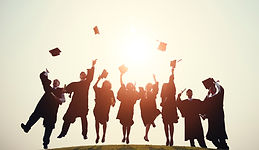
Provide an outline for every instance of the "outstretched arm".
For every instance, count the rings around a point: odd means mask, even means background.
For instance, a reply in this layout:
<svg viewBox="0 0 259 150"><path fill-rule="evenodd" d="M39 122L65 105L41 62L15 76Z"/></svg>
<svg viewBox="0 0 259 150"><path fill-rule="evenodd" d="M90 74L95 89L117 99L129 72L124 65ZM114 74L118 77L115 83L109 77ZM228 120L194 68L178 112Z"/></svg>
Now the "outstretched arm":
<svg viewBox="0 0 259 150"><path fill-rule="evenodd" d="M120 83L122 87L124 84L122 78L123 74L121 72L120 77Z"/></svg>
<svg viewBox="0 0 259 150"><path fill-rule="evenodd" d="M91 69L88 70L87 76L86 80L89 82L91 82L92 81L94 76L94 72L95 66L97 59L96 59L92 61L92 65Z"/></svg>
<svg viewBox="0 0 259 150"><path fill-rule="evenodd" d="M95 91L97 88L97 86L99 82L101 79L100 75L98 78L98 79L93 87Z"/></svg>

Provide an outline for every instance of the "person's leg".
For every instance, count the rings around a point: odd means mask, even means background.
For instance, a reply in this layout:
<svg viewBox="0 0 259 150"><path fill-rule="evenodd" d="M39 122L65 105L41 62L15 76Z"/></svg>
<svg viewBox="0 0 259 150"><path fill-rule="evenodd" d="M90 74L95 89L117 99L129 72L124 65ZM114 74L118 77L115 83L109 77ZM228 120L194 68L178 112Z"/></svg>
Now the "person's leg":
<svg viewBox="0 0 259 150"><path fill-rule="evenodd" d="M62 130L58 137L56 138L60 138L65 137L65 136L67 133L69 129L71 123L67 121L64 121L62 128Z"/></svg>
<svg viewBox="0 0 259 150"><path fill-rule="evenodd" d="M26 124L26 126L23 122L21 125L22 130L23 129L25 133L28 133L31 128L40 118L40 116L35 113L32 113L30 117L29 118L29 119Z"/></svg>
<svg viewBox="0 0 259 150"><path fill-rule="evenodd" d="M144 138L145 141L149 141L148 136L148 134L150 127L151 124L147 124L146 127L146 132Z"/></svg>
<svg viewBox="0 0 259 150"><path fill-rule="evenodd" d="M44 149L48 149L48 145L50 141L50 137L53 129L53 127L45 127L45 130L43 138L43 143Z"/></svg>
<svg viewBox="0 0 259 150"><path fill-rule="evenodd" d="M126 143L129 144L129 136L131 128L131 126L127 126L126 129Z"/></svg>
<svg viewBox="0 0 259 150"><path fill-rule="evenodd" d="M190 139L190 145L191 147L195 147L194 139Z"/></svg>
<svg viewBox="0 0 259 150"><path fill-rule="evenodd" d="M96 144L99 142L99 123L96 119L95 123L96 133L96 142L95 140Z"/></svg>
<svg viewBox="0 0 259 150"><path fill-rule="evenodd" d="M227 144L225 139L219 139L220 144L220 148L225 149L229 149L229 146Z"/></svg>
<svg viewBox="0 0 259 150"><path fill-rule="evenodd" d="M166 146L170 145L169 144L169 135L168 128L168 124L164 123L164 130L166 137Z"/></svg>
<svg viewBox="0 0 259 150"><path fill-rule="evenodd" d="M85 139L89 138L87 136L88 126L88 122L86 116L82 116L84 117L81 117L82 131L83 138Z"/></svg>
<svg viewBox="0 0 259 150"><path fill-rule="evenodd" d="M103 126L103 132L102 143L106 142L105 141L105 139L106 133L107 123L104 123Z"/></svg>
<svg viewBox="0 0 259 150"><path fill-rule="evenodd" d="M126 130L126 126L123 125L122 127L123 133L123 137L122 142L125 142L126 138L125 140Z"/></svg>
<svg viewBox="0 0 259 150"><path fill-rule="evenodd" d="M200 138L198 139L197 139L200 146L200 147L205 148L207 148L204 138Z"/></svg>
<svg viewBox="0 0 259 150"><path fill-rule="evenodd" d="M170 139L171 137L170 142L170 146L173 146L173 142L174 144L173 140L174 128L174 124L172 122L170 125L169 123L170 129Z"/></svg>

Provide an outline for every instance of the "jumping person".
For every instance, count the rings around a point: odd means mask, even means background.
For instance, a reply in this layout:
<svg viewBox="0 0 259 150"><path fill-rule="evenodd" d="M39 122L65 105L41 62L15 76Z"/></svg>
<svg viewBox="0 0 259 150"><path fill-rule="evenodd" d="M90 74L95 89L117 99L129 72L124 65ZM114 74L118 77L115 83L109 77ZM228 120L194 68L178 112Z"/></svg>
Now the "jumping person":
<svg viewBox="0 0 259 150"><path fill-rule="evenodd" d="M60 83L58 79L53 80L53 87L50 86L51 82L52 81L48 79L48 73L44 71L40 74L40 78L45 92L43 96L41 98L34 111L31 115L29 119L26 124L21 123L21 126L25 133L28 133L32 126L41 118L43 118L43 125L45 129L43 140L43 145L44 149L47 149L50 142L50 137L52 132L55 127L55 125L57 118L57 114L59 106L60 105L64 102L65 102L65 98L63 92L63 88L59 88Z"/></svg>

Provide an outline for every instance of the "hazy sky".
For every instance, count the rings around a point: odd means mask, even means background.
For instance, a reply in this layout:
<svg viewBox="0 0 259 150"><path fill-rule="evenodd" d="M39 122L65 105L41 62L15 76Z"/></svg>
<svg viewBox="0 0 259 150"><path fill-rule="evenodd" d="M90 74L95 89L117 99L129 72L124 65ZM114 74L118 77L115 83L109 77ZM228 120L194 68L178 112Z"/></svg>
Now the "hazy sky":
<svg viewBox="0 0 259 150"><path fill-rule="evenodd" d="M20 123L27 121L44 92L39 77L40 72L48 68L50 72L49 76L51 80L58 78L62 85L79 80L79 73L91 67L91 60L97 58L95 76L89 91L89 139L85 141L81 135L81 123L79 118L71 127L66 137L62 139L57 139L63 122L62 118L70 102L68 96L66 103L60 106L56 127L51 136L50 148L80 145L95 145L95 133L93 112L94 102L94 92L92 87L96 81L99 74L106 68L109 73L108 78L112 83L114 93L117 94L120 85L118 67L122 64L126 64L129 69L123 80L134 82L139 86L143 86L149 82L153 82L151 74L155 73L160 84L160 92L162 83L167 82L170 74L169 61L175 59L184 59L177 66L175 73L175 80L177 92L185 88L192 88L195 98L203 99L207 92L200 81L213 76L225 89L224 107L225 111L226 128L229 138L228 143L231 149L258 149L257 139L259 134L258 99L258 82L257 78L259 74L258 66L259 46L259 0L164 0L101 0L92 1L88 0L67 1L61 0L0 0L0 41L1 93L0 110L1 116L0 133L1 149L37 149L42 148L42 138L44 130L41 119L27 135L20 129ZM150 142L146 143L143 138L145 129L140 116L139 102L135 104L134 124L130 135L132 144L165 144L165 139L161 115L156 120L157 127L150 130ZM122 132L119 120L115 119L119 108L118 100L115 107L111 108L107 131L106 144L121 144ZM184 142L184 129L183 118L179 118L179 123L175 125L175 132L174 136L175 144L189 146L189 142ZM62 52L59 57L52 57L47 51L58 46ZM167 43L167 51L163 52L156 50L159 40ZM99 28L101 35L94 35L93 28L96 24ZM207 133L207 121L203 121L204 132ZM157 101L158 107L162 99L158 95ZM208 147L214 147L210 142L206 140Z"/></svg>

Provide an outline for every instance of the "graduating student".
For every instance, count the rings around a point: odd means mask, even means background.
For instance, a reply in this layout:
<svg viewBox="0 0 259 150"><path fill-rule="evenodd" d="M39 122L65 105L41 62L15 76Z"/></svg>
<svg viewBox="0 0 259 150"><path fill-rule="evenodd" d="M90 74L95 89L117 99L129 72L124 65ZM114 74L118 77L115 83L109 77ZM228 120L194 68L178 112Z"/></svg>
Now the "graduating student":
<svg viewBox="0 0 259 150"><path fill-rule="evenodd" d="M102 143L105 142L106 129L108 120L109 120L109 116L110 106L113 106L114 108L115 103L115 99L113 91L111 89L111 83L107 80L104 81L101 88L97 87L98 84L101 79L106 77L108 73L104 70L104 71L98 78L98 79L93 88L94 88L95 94L95 106L93 111L94 113L95 118L96 136L97 134L96 143L100 142L99 141L99 125L102 124L103 126L103 132Z"/></svg>
<svg viewBox="0 0 259 150"><path fill-rule="evenodd" d="M162 117L164 125L164 129L166 137L166 145L169 146L167 145L173 146L173 139L174 127L174 123L177 123L179 118L177 113L175 97L176 91L176 89L174 81L174 68L173 66L171 75L169 78L169 82L163 84L161 94L162 101L160 105L161 105L162 109Z"/></svg>
<svg viewBox="0 0 259 150"><path fill-rule="evenodd" d="M155 124L154 122L157 116L161 113L160 110L157 109L156 102L156 97L158 93L158 83L155 78L155 76L153 76L154 78L155 84L149 83L146 85L145 90L142 88L140 88L140 95L141 99L140 104L141 114L142 120L146 128L146 132L144 138L145 141L149 141L148 137L148 133L150 128L151 123L155 128Z"/></svg>
<svg viewBox="0 0 259 150"><path fill-rule="evenodd" d="M203 83L208 90L208 94L205 99L204 101L205 109L205 116L208 120L208 131L206 137L209 141L213 141L212 142L217 148L222 149L229 149L228 144L227 146L226 140L228 137L225 128L224 110L223 107L224 95L224 91L223 87L216 82L215 82L213 78L209 78L209 79L203 81Z"/></svg>
<svg viewBox="0 0 259 150"><path fill-rule="evenodd" d="M40 78L45 92L43 96L41 98L34 111L31 115L29 119L26 124L21 123L21 126L24 131L24 132L28 133L32 126L41 118L43 118L43 125L45 129L43 140L43 145L44 149L47 149L50 142L50 138L52 131L55 127L55 125L57 118L57 114L59 106L63 102L65 102L64 94L63 93L63 89L58 87L60 84L59 80L55 79L53 82L53 87L50 86L51 82L52 81L48 79L48 74L47 72L43 72L40 74Z"/></svg>
<svg viewBox="0 0 259 150"><path fill-rule="evenodd" d="M197 139L200 146L201 147L205 148L207 147L204 140L204 135L200 117L199 114L202 113L202 101L198 99L193 99L192 96L193 94L191 89L188 89L186 93L188 99L182 100L180 99L182 93L179 93L178 95L177 102L177 106L185 120L185 141L190 140L190 145L193 147L195 147L194 139Z"/></svg>
<svg viewBox="0 0 259 150"><path fill-rule="evenodd" d="M119 119L121 124L122 124L123 137L122 142L125 142L125 140L128 145L129 143L129 138L131 127L134 123L133 118L134 110L134 106L137 100L141 98L140 97L139 92L136 91L135 86L131 83L127 83L126 87L122 80L122 77L125 72L121 72L120 79L121 86L117 94L117 99L121 102L120 105L119 110L117 115L117 119Z"/></svg>
<svg viewBox="0 0 259 150"><path fill-rule="evenodd" d="M62 130L58 138L60 138L64 137L67 133L69 129L71 123L74 123L77 117L81 117L82 129L82 134L84 139L87 139L88 124L87 120L88 110L88 95L89 87L93 79L94 73L94 67L96 63L97 60L93 60L92 63L92 67L91 69L87 69L87 76L84 71L80 73L80 77L81 81L77 82L73 82L69 84L66 88L66 93L70 93L70 96L73 92L72 100L70 104L68 109L63 118L64 122L62 128Z"/></svg>

